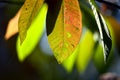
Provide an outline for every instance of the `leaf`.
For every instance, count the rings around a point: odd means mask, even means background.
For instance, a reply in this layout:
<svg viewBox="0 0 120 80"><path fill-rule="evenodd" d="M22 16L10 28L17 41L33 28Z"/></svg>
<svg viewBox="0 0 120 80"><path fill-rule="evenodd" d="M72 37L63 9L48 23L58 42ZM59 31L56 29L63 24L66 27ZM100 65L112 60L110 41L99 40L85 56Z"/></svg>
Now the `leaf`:
<svg viewBox="0 0 120 80"><path fill-rule="evenodd" d="M20 61L23 61L29 54L30 56L30 54L34 49L37 44L42 36L43 32L45 28L46 16L48 8L47 4L44 3L39 12L35 19L33 21L31 25L30 24L30 28L29 28L27 33L28 33L26 37L26 38L22 44L21 46L20 43L20 37L18 37L17 46L18 57Z"/></svg>
<svg viewBox="0 0 120 80"><path fill-rule="evenodd" d="M91 1L92 0L89 0L89 2L93 11L94 17L95 15L96 23L97 23L100 34L101 42L103 48L104 56L104 62L106 63L108 57L112 46L111 34L110 36L109 30L105 21L103 17L98 11Z"/></svg>
<svg viewBox="0 0 120 80"><path fill-rule="evenodd" d="M63 61L62 66L65 68L68 73L72 72L76 59L79 49L79 43L77 47L78 48L76 48L72 54L73 55L70 55L67 59Z"/></svg>
<svg viewBox="0 0 120 80"><path fill-rule="evenodd" d="M20 16L18 26L20 37L21 44L23 41L24 41L27 35L27 31L31 24L34 19L39 11L44 1L45 0L26 0L23 6L22 7Z"/></svg>
<svg viewBox="0 0 120 80"><path fill-rule="evenodd" d="M5 39L8 40L9 38L17 33L18 33L18 20L20 15L21 9L20 9L15 16L16 17L14 17L10 20L8 24L7 29L5 36Z"/></svg>
<svg viewBox="0 0 120 80"><path fill-rule="evenodd" d="M94 61L95 66L97 69L97 70L102 72L103 70L104 72L105 67L104 60L103 49L101 44L97 44L99 45L95 48L95 54L93 58L93 63ZM102 54L101 55L101 53L102 53Z"/></svg>
<svg viewBox="0 0 120 80"><path fill-rule="evenodd" d="M120 23L112 16L107 16L106 18L108 19L106 20L110 23L107 25L110 25L112 29L114 34L114 38L112 38L113 43L114 41L113 40L115 37L116 46L119 48L120 48L120 37L119 39L120 35ZM120 49L119 49L119 50L120 50Z"/></svg>
<svg viewBox="0 0 120 80"><path fill-rule="evenodd" d="M103 49L103 48L101 44L98 44L95 49L95 54L93 58L93 61L96 68L100 73L104 73L108 68L109 67L114 64L111 63L113 63L114 55L113 51L115 50L112 49L107 60L106 64L105 65L104 57L103 52L104 54Z"/></svg>
<svg viewBox="0 0 120 80"><path fill-rule="evenodd" d="M81 21L82 16L81 14L79 5L78 0L62 0L62 2L60 10L56 21L55 26L51 34L49 34L48 39L50 46L54 54L54 55L59 63L61 63L72 54L79 42L81 34L82 28L81 30L82 24L82 19Z"/></svg>
<svg viewBox="0 0 120 80"><path fill-rule="evenodd" d="M83 73L87 67L93 55L94 45L95 47L95 41L93 37L93 33L88 29L84 28L86 30L82 30L85 31L85 33L84 31L79 45L79 49L78 54L76 60L76 65L79 72Z"/></svg>
<svg viewBox="0 0 120 80"><path fill-rule="evenodd" d="M95 54L93 58L93 61L95 66L98 71L103 73L104 71L105 73L105 70L109 69L107 68L114 64L111 64L114 62L112 62L115 56L114 55L115 41L114 31L111 25L109 24L111 24L108 19L108 16L106 19L106 22L110 31L112 40L112 49L111 50L108 58L106 63L105 65L104 58L104 54L102 44L99 42L97 46L95 48L95 53L93 54ZM100 41L100 40L99 39L99 41Z"/></svg>
<svg viewBox="0 0 120 80"><path fill-rule="evenodd" d="M88 28L93 32L96 32L97 28L96 26L98 25L96 24L94 16L91 10L88 6L85 6L88 4L83 3L79 4L81 5L80 8L81 6L82 18L82 25L87 27Z"/></svg>

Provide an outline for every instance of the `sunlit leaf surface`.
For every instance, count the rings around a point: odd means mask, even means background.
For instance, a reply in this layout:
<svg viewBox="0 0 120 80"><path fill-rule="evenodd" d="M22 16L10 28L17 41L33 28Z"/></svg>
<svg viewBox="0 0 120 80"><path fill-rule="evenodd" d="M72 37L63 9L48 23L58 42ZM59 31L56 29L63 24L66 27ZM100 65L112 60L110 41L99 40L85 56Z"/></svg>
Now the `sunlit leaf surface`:
<svg viewBox="0 0 120 80"><path fill-rule="evenodd" d="M91 57L92 59L93 53L95 42L93 37L93 33L89 30L87 29L83 36L82 37L81 41L80 42L79 49L77 57L76 65L79 72L84 72L88 65L88 62L89 64Z"/></svg>
<svg viewBox="0 0 120 80"><path fill-rule="evenodd" d="M101 69L105 68L104 59L104 55L100 53L103 53L103 50L102 45L99 44L96 48L95 50L95 54L94 59L93 57L94 63L95 65L98 70L103 70Z"/></svg>
<svg viewBox="0 0 120 80"><path fill-rule="evenodd" d="M78 0L63 0L61 6L58 16L56 21L55 26L52 32L48 37L48 38L50 45L51 48L58 62L61 63L63 61L72 54L78 44L78 43L80 39L82 28L81 30L82 23L82 19L81 21L82 16L81 14L79 5Z"/></svg>
<svg viewBox="0 0 120 80"><path fill-rule="evenodd" d="M40 10L34 21L32 23L29 29L28 30L26 38L22 44L21 46L20 43L20 39L19 37L17 43L17 47L18 57L21 62L22 61L31 53L39 41L43 33L45 26L46 16L48 7L47 4L44 4Z"/></svg>
<svg viewBox="0 0 120 80"><path fill-rule="evenodd" d="M73 55L69 56L66 60L64 60L62 64L64 68L65 68L68 73L72 72L76 59L79 49L79 43L75 50L72 54Z"/></svg>
<svg viewBox="0 0 120 80"><path fill-rule="evenodd" d="M36 16L40 9L44 1L45 0L26 0L23 6L22 7L21 13L20 16L18 25L19 27L18 26L20 37L21 44L25 39L27 34L28 27L29 28L31 24L31 23Z"/></svg>

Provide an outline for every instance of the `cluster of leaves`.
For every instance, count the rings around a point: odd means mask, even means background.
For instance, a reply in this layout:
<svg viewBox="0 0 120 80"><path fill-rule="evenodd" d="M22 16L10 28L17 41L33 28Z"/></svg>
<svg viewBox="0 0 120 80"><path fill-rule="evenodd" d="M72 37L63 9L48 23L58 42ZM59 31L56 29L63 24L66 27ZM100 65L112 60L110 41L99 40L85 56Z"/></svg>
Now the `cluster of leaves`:
<svg viewBox="0 0 120 80"><path fill-rule="evenodd" d="M61 0L61 2L60 6L55 5L58 7L59 7L59 12L58 12L56 20L54 24L54 28L52 32L48 35L48 40L51 48L55 56L59 63L60 63L65 60L68 56L70 56L75 49L79 42L81 33L82 20L82 16L81 14L78 0L71 1L69 0ZM32 22L38 13L40 9L41 12L41 9L45 3L44 4L44 0L32 0L26 0L22 8L21 15L19 19L19 32L20 34L21 46L25 45L23 44L28 42L23 41L28 39L26 39L29 34L28 33L29 28ZM52 14L49 9L48 15L49 14ZM50 1L48 0L48 7L50 3L49 3ZM52 26L46 25L49 27L51 27ZM41 19L40 21L43 19L40 18L38 19ZM41 25L40 27L44 25L39 24ZM53 0L53 2L57 2L55 1ZM57 4L59 2L58 0ZM41 14L46 14L44 13L43 13ZM35 21L34 21L35 23L37 22ZM44 20L43 24L45 22ZM51 19L52 21L52 18ZM32 32L31 33L32 35Z"/></svg>
<svg viewBox="0 0 120 80"><path fill-rule="evenodd" d="M106 61L109 55L111 48L111 37L109 33L109 31L103 18L96 7L94 0L89 0L89 3L92 9L91 10L91 11L81 3L81 5L80 4L79 6L79 1L77 0L30 0L26 0L24 4L21 9L21 14L20 14L18 26L19 30L20 37L18 39L17 44L18 56L20 61L23 61L30 53L35 47L39 41L39 40L41 37L45 27L46 25L48 37L48 41L51 49L58 62L61 63L63 62L64 67L66 67L70 72L73 65L75 61L79 66L77 67L81 70L83 70L85 69L93 54L93 50L95 45L95 42L93 38L93 31L94 33L98 25L98 32L99 30L102 46L101 45L97 46L101 48L101 50L97 49L96 52L101 54L100 55L105 58L103 59L101 59ZM88 30L85 34L81 41L80 42L80 38L82 30L82 22L84 26L88 26L89 28L89 24L93 23L94 29L90 29L92 30L92 32ZM84 47L88 48L86 49L88 50L84 50ZM68 66L68 64L72 64L72 66ZM76 61L76 60L76 56L78 60ZM81 15L81 10L82 9L82 13ZM101 58L100 56L99 60ZM81 9L80 8L80 6L81 6ZM87 19L89 18L90 20ZM95 59L96 61L96 56ZM83 20L82 18L83 16ZM96 23L95 21L96 19ZM103 55L104 53L104 57Z"/></svg>

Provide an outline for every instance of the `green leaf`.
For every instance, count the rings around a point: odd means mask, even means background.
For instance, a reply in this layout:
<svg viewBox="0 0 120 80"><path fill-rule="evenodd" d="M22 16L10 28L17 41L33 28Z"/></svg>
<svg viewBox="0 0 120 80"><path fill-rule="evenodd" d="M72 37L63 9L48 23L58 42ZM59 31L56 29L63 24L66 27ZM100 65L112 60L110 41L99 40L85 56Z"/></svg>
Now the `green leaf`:
<svg viewBox="0 0 120 80"><path fill-rule="evenodd" d="M17 47L18 57L20 61L23 61L29 54L30 56L31 51L32 52L39 41L43 33L45 27L46 17L47 12L48 8L47 4L44 3L40 10L38 14L30 26L30 27L27 32L28 33L26 37L26 38L22 44L21 46L20 43L20 39L18 36Z"/></svg>
<svg viewBox="0 0 120 80"><path fill-rule="evenodd" d="M93 53L95 42L93 36L93 34L88 28L87 31L84 33L80 42L79 49L76 62L76 65L79 72L84 72L87 67L87 66L91 59L93 55Z"/></svg>
<svg viewBox="0 0 120 80"><path fill-rule="evenodd" d="M114 54L113 53L113 48L110 53L107 61L105 65L104 59L103 50L101 43L100 45L99 43L95 50L95 54L93 58L93 61L96 68L100 73L103 73L107 71L105 70L109 70L108 69L112 64L113 66L112 62L113 63Z"/></svg>
<svg viewBox="0 0 120 80"><path fill-rule="evenodd" d="M72 54L73 55L69 56L66 60L64 60L62 64L64 68L65 68L68 73L72 72L76 59L78 53L79 47L79 45L78 45L75 50Z"/></svg>
<svg viewBox="0 0 120 80"><path fill-rule="evenodd" d="M107 24L111 34L112 42L112 48L107 61L105 65L104 59L103 50L103 49L101 44L99 43L95 49L95 54L93 58L93 63L94 61L95 66L99 72L103 72L102 73L106 71L108 68L113 62L112 62L114 57L114 53L113 55L115 44L115 38L113 30L110 24L109 20L106 20Z"/></svg>
<svg viewBox="0 0 120 80"><path fill-rule="evenodd" d="M44 1L45 0L26 0L23 6L22 7L20 16L18 25L20 38L21 43L24 41L27 35L27 31L31 24L34 19L39 11Z"/></svg>
<svg viewBox="0 0 120 80"><path fill-rule="evenodd" d="M91 1L89 0L90 5L92 9L93 13L95 17L96 22L98 26L97 26L99 30L100 35L100 39L102 40L100 40L103 48L104 56L104 62L106 63L107 60L109 56L109 54L111 50L112 45L112 41L111 34L110 34L108 26L105 21L101 13L99 12L98 11Z"/></svg>
<svg viewBox="0 0 120 80"><path fill-rule="evenodd" d="M79 42L81 34L82 28L81 30L82 25L82 21L81 18L82 18L79 5L78 0L63 0L61 6L58 16L56 21L55 26L52 32L48 37L48 40L51 48L54 54L54 55L59 63L61 63L72 54Z"/></svg>
<svg viewBox="0 0 120 80"><path fill-rule="evenodd" d="M97 27L97 25L93 14L91 8L88 7L90 6L85 6L88 4L82 3L80 5L82 14L82 18L83 26L87 27L88 28L93 32L95 32L97 29L96 25Z"/></svg>
<svg viewBox="0 0 120 80"><path fill-rule="evenodd" d="M99 71L103 71L102 70L104 71L105 67L104 61L104 57L103 53L102 55L103 51L102 45L99 44L96 48L95 51L95 55L93 59L94 61L94 63L96 67Z"/></svg>
<svg viewBox="0 0 120 80"><path fill-rule="evenodd" d="M91 2L94 7L99 11L98 7L95 1L96 0L89 0L87 1Z"/></svg>

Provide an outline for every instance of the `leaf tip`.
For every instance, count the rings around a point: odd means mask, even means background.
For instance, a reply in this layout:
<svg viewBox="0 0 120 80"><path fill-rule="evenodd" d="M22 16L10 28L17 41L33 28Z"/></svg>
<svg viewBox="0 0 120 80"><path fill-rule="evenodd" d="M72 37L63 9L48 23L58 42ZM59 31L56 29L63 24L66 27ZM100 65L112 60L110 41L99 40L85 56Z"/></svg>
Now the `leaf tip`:
<svg viewBox="0 0 120 80"><path fill-rule="evenodd" d="M20 45L22 45L22 44L26 38L27 35L24 33L24 35L20 35Z"/></svg>

